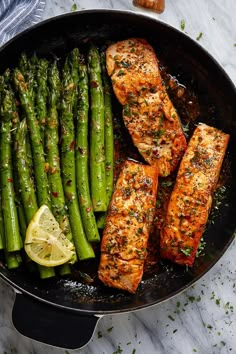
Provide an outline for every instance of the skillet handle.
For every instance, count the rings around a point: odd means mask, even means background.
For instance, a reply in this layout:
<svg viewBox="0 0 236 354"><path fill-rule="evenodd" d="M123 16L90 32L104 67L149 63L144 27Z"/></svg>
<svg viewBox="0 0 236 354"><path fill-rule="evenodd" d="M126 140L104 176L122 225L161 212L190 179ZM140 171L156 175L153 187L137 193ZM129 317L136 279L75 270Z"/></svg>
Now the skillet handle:
<svg viewBox="0 0 236 354"><path fill-rule="evenodd" d="M16 293L16 297L12 312L12 320L15 327L21 334L35 340L51 345L68 349L76 349L85 346L91 339L96 327L98 320L102 317L96 317L92 315L83 315L49 305L31 298L20 293Z"/></svg>

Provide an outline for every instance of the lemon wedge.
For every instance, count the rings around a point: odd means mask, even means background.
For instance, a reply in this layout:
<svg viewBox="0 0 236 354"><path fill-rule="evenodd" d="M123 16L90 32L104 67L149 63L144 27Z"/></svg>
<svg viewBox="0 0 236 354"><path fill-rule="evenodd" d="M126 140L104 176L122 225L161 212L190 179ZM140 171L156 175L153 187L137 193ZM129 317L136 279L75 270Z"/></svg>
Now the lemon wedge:
<svg viewBox="0 0 236 354"><path fill-rule="evenodd" d="M49 209L46 205L42 205L37 211L29 224L26 232L26 236L24 246L26 252L29 257L34 261L39 264L47 267L51 267L58 266L67 262L71 260L75 253L74 245L67 239L60 228L58 223Z"/></svg>

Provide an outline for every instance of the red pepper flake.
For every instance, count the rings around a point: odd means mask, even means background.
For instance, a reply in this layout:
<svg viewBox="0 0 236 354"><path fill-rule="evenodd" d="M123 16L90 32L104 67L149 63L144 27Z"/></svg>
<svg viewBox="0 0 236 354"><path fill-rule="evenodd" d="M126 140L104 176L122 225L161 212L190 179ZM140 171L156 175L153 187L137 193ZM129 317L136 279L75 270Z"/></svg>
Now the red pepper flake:
<svg viewBox="0 0 236 354"><path fill-rule="evenodd" d="M87 207L86 210L87 214L88 213L91 211L91 207Z"/></svg>
<svg viewBox="0 0 236 354"><path fill-rule="evenodd" d="M8 178L8 182L12 183L13 182L12 178Z"/></svg>
<svg viewBox="0 0 236 354"><path fill-rule="evenodd" d="M49 163L46 162L45 165L45 170L48 174L49 168Z"/></svg>
<svg viewBox="0 0 236 354"><path fill-rule="evenodd" d="M52 192L52 195L57 198L58 196L58 192Z"/></svg>
<svg viewBox="0 0 236 354"><path fill-rule="evenodd" d="M51 175L56 173L57 169L54 167L50 167L50 173Z"/></svg>
<svg viewBox="0 0 236 354"><path fill-rule="evenodd" d="M98 83L95 81L91 81L91 87L94 88L98 87Z"/></svg>
<svg viewBox="0 0 236 354"><path fill-rule="evenodd" d="M83 147L78 147L78 150L81 155L85 155L86 151L86 149L81 148Z"/></svg>
<svg viewBox="0 0 236 354"><path fill-rule="evenodd" d="M72 182L72 180L68 180L66 183L67 186L70 186Z"/></svg>
<svg viewBox="0 0 236 354"><path fill-rule="evenodd" d="M75 142L73 140L70 144L70 150L73 150L74 148Z"/></svg>
<svg viewBox="0 0 236 354"><path fill-rule="evenodd" d="M105 171L110 171L111 167L110 165L106 165L105 169L107 170Z"/></svg>

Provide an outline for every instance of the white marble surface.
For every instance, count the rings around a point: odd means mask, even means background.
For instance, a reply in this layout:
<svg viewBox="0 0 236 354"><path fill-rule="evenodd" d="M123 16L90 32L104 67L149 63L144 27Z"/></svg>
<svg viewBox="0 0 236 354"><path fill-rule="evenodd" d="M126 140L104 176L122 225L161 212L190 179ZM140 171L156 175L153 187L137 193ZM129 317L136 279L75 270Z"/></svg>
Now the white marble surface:
<svg viewBox="0 0 236 354"><path fill-rule="evenodd" d="M7 354L15 353L24 354L32 353L43 354L79 353L84 354L144 354L188 354L192 353L211 354L217 354L236 353L236 243L234 242L230 248L219 262L214 266L212 270L188 290L163 304L134 313L104 317L99 323L92 340L88 346L80 350L69 351L45 345L21 336L14 328L11 321L11 311L14 299L14 293L10 287L0 280L0 354ZM195 40L199 33L203 33L200 43L219 61L236 84L236 23L235 19L236 9L236 0L166 0L166 11L161 15L148 14L157 17L175 27L180 28L180 20L185 19L185 31ZM77 9L98 8L106 8L127 9L139 11L133 7L131 0L47 0L43 19L70 11L73 4L77 4Z"/></svg>

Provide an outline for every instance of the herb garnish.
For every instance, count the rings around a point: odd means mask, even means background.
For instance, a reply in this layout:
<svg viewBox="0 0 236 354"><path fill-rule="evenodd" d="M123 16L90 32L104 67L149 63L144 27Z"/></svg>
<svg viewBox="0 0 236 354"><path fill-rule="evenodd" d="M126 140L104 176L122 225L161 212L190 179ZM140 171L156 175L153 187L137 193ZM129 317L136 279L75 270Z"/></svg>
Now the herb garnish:
<svg viewBox="0 0 236 354"><path fill-rule="evenodd" d="M171 321L175 321L175 319L170 315L168 315L168 317Z"/></svg>
<svg viewBox="0 0 236 354"><path fill-rule="evenodd" d="M180 27L182 31L185 29L185 21L183 18L180 23Z"/></svg>
<svg viewBox="0 0 236 354"><path fill-rule="evenodd" d="M186 137L188 137L189 129L189 121L186 125L182 125L183 132L185 133Z"/></svg>
<svg viewBox="0 0 236 354"><path fill-rule="evenodd" d="M102 338L103 336L101 332L102 331L98 331L97 336L99 337L97 338Z"/></svg>
<svg viewBox="0 0 236 354"><path fill-rule="evenodd" d="M172 181L162 181L161 184L162 187L170 187L175 183Z"/></svg>
<svg viewBox="0 0 236 354"><path fill-rule="evenodd" d="M203 252L205 248L206 244L206 243L202 237L200 240L200 242L196 253L196 257L203 256L204 256L204 253Z"/></svg>
<svg viewBox="0 0 236 354"><path fill-rule="evenodd" d="M77 10L77 5L74 3L71 8L72 13L73 12Z"/></svg>
<svg viewBox="0 0 236 354"><path fill-rule="evenodd" d="M180 248L180 251L186 256L190 256L192 249L192 247L187 246L184 248Z"/></svg>
<svg viewBox="0 0 236 354"><path fill-rule="evenodd" d="M119 344L118 347L116 351L112 353L115 354L120 354L124 351L123 350L120 346Z"/></svg>
<svg viewBox="0 0 236 354"><path fill-rule="evenodd" d="M198 41L202 38L203 34L204 33L200 32L196 39Z"/></svg>

